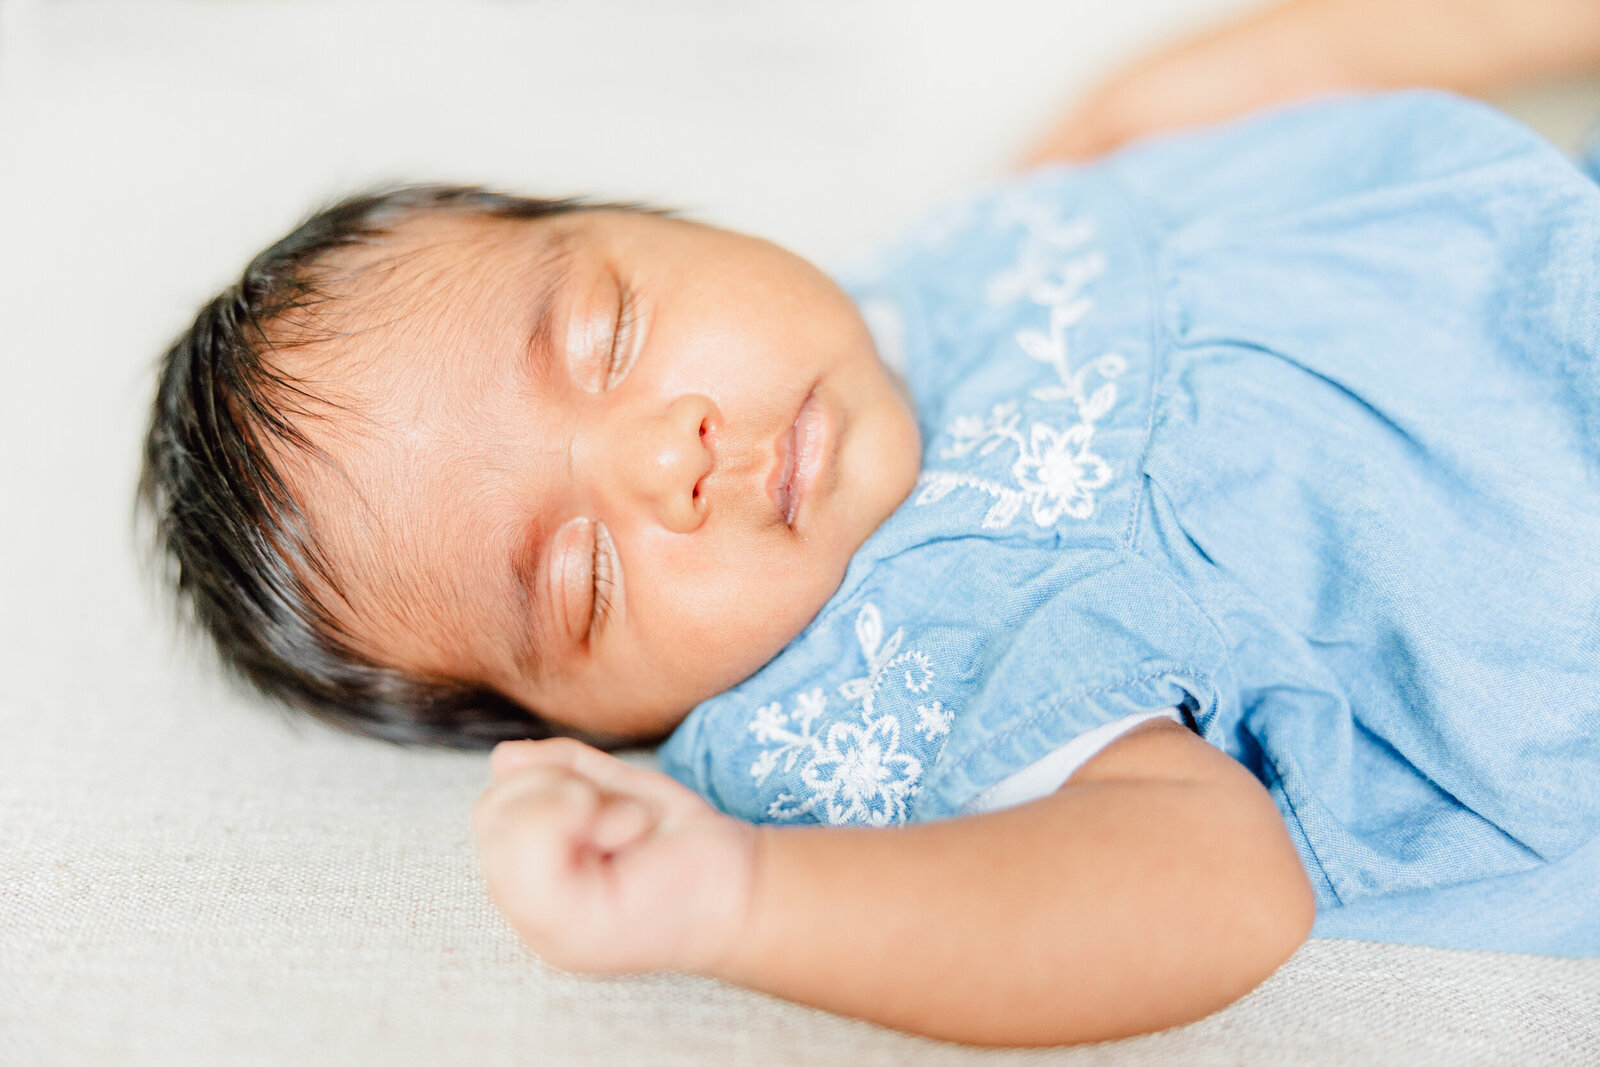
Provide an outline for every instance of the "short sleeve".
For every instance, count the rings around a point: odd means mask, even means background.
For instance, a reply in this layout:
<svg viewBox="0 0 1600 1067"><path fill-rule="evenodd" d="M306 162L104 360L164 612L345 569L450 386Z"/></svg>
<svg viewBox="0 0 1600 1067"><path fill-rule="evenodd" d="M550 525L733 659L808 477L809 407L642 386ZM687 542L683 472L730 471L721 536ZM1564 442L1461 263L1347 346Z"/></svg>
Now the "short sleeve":
<svg viewBox="0 0 1600 1067"><path fill-rule="evenodd" d="M937 764L926 777L915 812L919 819L944 818L968 812L1006 780L1107 725L1183 709L1196 718L1209 717L1232 683L1224 644L1213 626L1160 566L1132 552L1067 552L1050 594L993 649L987 678L965 703Z"/></svg>
<svg viewBox="0 0 1600 1067"><path fill-rule="evenodd" d="M1105 549L1059 550L983 543L938 542L898 556L749 682L697 709L662 749L662 767L731 814L756 822L887 825L959 815L985 791L1098 728L1129 717L1213 703L1222 662L1220 641L1173 584L1140 557Z"/></svg>
<svg viewBox="0 0 1600 1067"><path fill-rule="evenodd" d="M1157 711L1137 712L1101 725L1079 736L978 794L964 806L961 813L967 815L997 811L1027 803L1058 791L1081 768L1101 752L1135 728L1155 719L1183 723L1181 708L1172 707Z"/></svg>
<svg viewBox="0 0 1600 1067"><path fill-rule="evenodd" d="M1204 721L1207 737L1249 766L1271 791L1326 908L1525 871L1572 854L1600 828L1600 706L1595 696L1600 550L1595 441L1600 441L1600 255L1600 191L1557 148L1483 105L1434 93L1410 93L1301 106L1132 150L1109 164L1164 230L1156 255L1166 348L1144 472L1152 504L1146 530L1231 641L1239 714Z"/></svg>

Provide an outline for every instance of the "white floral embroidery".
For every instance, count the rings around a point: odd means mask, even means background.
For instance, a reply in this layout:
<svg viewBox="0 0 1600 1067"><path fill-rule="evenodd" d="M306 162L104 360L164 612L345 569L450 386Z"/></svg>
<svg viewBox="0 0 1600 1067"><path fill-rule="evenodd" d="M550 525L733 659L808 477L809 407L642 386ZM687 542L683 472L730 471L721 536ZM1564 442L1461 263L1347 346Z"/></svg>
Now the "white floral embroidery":
<svg viewBox="0 0 1600 1067"><path fill-rule="evenodd" d="M1049 276L1059 262L1061 254L1084 246L1093 239L1093 229L1086 219L1058 221L1051 205L1028 200L1011 199L998 204L991 222L996 227L1023 226L1027 233L1016 263L991 278L985 286L985 295L991 306L1004 307L1025 296L1037 303L1050 303L1048 299L1041 299L1042 288L1049 284Z"/></svg>
<svg viewBox="0 0 1600 1067"><path fill-rule="evenodd" d="M787 723L787 716L782 712L780 703L775 702L758 708L748 728L755 733L758 742L766 743L784 732L783 728Z"/></svg>
<svg viewBox="0 0 1600 1067"><path fill-rule="evenodd" d="M927 654L919 650L914 650L905 654L904 659L910 664L904 672L906 690L915 693L926 693L931 686L934 676L931 659Z"/></svg>
<svg viewBox="0 0 1600 1067"><path fill-rule="evenodd" d="M991 529L1007 527L1026 504L1035 524L1047 528L1066 516L1080 520L1093 514L1096 492L1111 482L1112 468L1092 450L1095 426L1116 404L1118 378L1127 367L1123 356L1106 352L1074 370L1067 335L1095 306L1084 290L1105 271L1105 258L1096 251L1082 251L1062 262L1063 254L1079 249L1093 238L1092 229L1084 220L1058 221L1048 207L1022 201L997 208L996 224L1021 224L1026 230L1015 264L991 278L986 287L986 298L997 307L1025 298L1047 309L1046 329L1020 328L1014 338L1024 355L1055 370L1056 382L1033 389L1029 395L1037 401L1073 404L1078 422L1061 429L1043 422L1030 422L1025 432L1017 402L995 404L987 418L966 414L955 417L945 429L950 441L938 454L944 459L989 454L1008 442L1018 451L1011 469L1014 487L967 471L929 470L921 476L915 505L933 504L961 487L977 490L995 498L981 524ZM1103 381L1091 391L1088 378L1092 373Z"/></svg>
<svg viewBox="0 0 1600 1067"><path fill-rule="evenodd" d="M861 822L880 826L905 819L905 803L921 773L921 762L898 750L900 723L894 716L884 715L858 726L848 723L831 724L822 743L816 745L810 760L801 768L801 780L813 790L812 798L795 810L796 815L820 801L826 801L828 821L834 824ZM781 800L774 803L771 815L784 816Z"/></svg>
<svg viewBox="0 0 1600 1067"><path fill-rule="evenodd" d="M916 709L919 718L918 725L926 740L932 741L949 733L953 720L953 712L944 708L940 701L935 700L929 704L919 705Z"/></svg>
<svg viewBox="0 0 1600 1067"><path fill-rule="evenodd" d="M930 657L920 650L899 651L905 632L899 627L885 640L881 615L875 605L867 604L859 611L854 628L868 671L839 685L838 694L853 704L860 721L836 722L819 732L814 726L829 704L824 689L816 688L797 695L793 711L785 713L778 702L758 707L747 726L760 744L768 745L749 770L759 786L781 765L785 775L797 771L811 795L802 798L786 791L768 806L768 817L791 820L821 808L829 824L859 822L877 826L905 820L907 800L916 793L923 768L922 761L901 749L901 722L893 712L876 713L877 698L885 686L899 680L907 693L927 692L937 675ZM948 733L954 716L937 700L917 706L918 727L929 742Z"/></svg>

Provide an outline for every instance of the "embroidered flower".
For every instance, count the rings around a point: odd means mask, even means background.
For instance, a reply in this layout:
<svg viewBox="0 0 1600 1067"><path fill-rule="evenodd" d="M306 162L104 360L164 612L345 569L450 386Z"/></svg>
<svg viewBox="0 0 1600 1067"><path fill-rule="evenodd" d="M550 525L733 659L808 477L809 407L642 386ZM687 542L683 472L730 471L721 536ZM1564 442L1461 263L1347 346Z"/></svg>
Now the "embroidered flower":
<svg viewBox="0 0 1600 1067"><path fill-rule="evenodd" d="M793 708L787 714L777 702L757 707L746 727L764 747L750 767L750 773L759 786L775 773L796 774L804 790L780 793L767 807L768 818L794 819L819 809L830 823L859 822L878 825L905 820L907 800L916 793L924 762L900 747L902 722L896 711L877 711L877 698L885 688L898 693L917 694L928 692L937 676L932 657L920 649L901 651L905 631L898 627L885 638L882 616L875 605L865 604L857 614L855 632L867 673L839 684L836 692L854 706L855 720L833 722L820 732L816 724L829 708L829 694L820 686L796 695ZM953 714L936 700L916 706L917 728L929 742L948 733Z"/></svg>
<svg viewBox="0 0 1600 1067"><path fill-rule="evenodd" d="M764 781L776 767L780 756L780 751L775 748L763 751L751 768L751 773L759 781Z"/></svg>
<svg viewBox="0 0 1600 1067"><path fill-rule="evenodd" d="M822 689L818 687L797 695L797 705L794 715L796 725L803 731L809 732L811 723L826 710L827 699Z"/></svg>
<svg viewBox="0 0 1600 1067"><path fill-rule="evenodd" d="M999 202L992 217L992 224L999 229L1021 224L1026 235L1014 264L990 278L985 288L986 299L994 307L1004 306L1024 297L1040 303L1049 303L1050 299L1041 297L1052 285L1059 284L1054 277L1061 254L1086 244L1093 239L1093 230L1087 220L1077 219L1058 221L1052 205L1025 199L1007 198Z"/></svg>
<svg viewBox="0 0 1600 1067"><path fill-rule="evenodd" d="M1110 467L1089 449L1093 434L1090 424L1080 423L1060 433L1045 425L1036 423L1032 426L1030 449L1019 456L1012 469L1020 487L1031 498L1033 520L1042 527L1053 525L1063 513L1076 518L1086 518L1093 512L1094 500L1092 491L1105 486L1111 479Z"/></svg>
<svg viewBox="0 0 1600 1067"><path fill-rule="evenodd" d="M1068 334L1091 313L1095 302L1084 290L1105 271L1105 258L1096 250L1081 252L1061 263L1061 254L1091 240L1092 232L1083 221L1058 222L1052 212L1037 204L1019 202L996 210L996 224L1023 224L1025 231L1015 264L991 278L986 292L990 302L999 305L1025 298L1047 310L1045 328L1019 328L1014 339L1024 355L1055 370L1055 381L1030 389L1029 396L1038 402L1070 404L1077 420L1064 426L1034 420L1022 429L1023 412L1014 400L994 404L987 419L970 414L958 415L945 427L949 442L938 455L946 460L971 455L986 456L1008 443L1018 451L1010 469L1014 486L969 470L927 470L922 475L914 505L929 505L960 489L974 489L994 498L981 523L987 530L1007 527L1026 506L1038 527L1050 527L1065 517L1084 519L1094 514L1095 492L1111 483L1112 468L1091 449L1096 425L1114 406L1117 395L1116 380L1126 368L1126 360L1114 353L1104 353L1075 369ZM1092 373L1105 380L1090 392L1087 376Z"/></svg>
<svg viewBox="0 0 1600 1067"><path fill-rule="evenodd" d="M903 673L907 691L914 693L926 693L931 686L934 676L934 672L931 659L927 654L919 650L914 650L905 654L908 665Z"/></svg>
<svg viewBox="0 0 1600 1067"><path fill-rule="evenodd" d="M931 741L950 732L953 721L953 712L944 708L940 701L935 700L929 704L919 705L916 709L918 717L918 726L926 740Z"/></svg>
<svg viewBox="0 0 1600 1067"><path fill-rule="evenodd" d="M962 415L956 417L948 426L946 432L957 442L951 447L957 450L954 454L962 454L960 450L965 443L975 442L985 435L985 424L983 419L975 415Z"/></svg>
<svg viewBox="0 0 1600 1067"><path fill-rule="evenodd" d="M788 723L788 718L783 712L779 703L774 702L758 708L747 728L756 735L757 742L766 743L777 737Z"/></svg>
<svg viewBox="0 0 1600 1067"><path fill-rule="evenodd" d="M800 777L825 804L829 823L863 822L878 826L905 820L905 803L921 773L921 761L899 750L899 720L884 714L861 727L846 723L836 723L827 730L826 738L803 769Z"/></svg>

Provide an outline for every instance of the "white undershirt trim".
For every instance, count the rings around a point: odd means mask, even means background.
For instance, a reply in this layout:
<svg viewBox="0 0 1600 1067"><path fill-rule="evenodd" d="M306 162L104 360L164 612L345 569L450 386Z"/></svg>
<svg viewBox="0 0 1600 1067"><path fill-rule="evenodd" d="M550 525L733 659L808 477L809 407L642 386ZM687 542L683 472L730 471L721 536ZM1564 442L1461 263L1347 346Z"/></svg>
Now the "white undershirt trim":
<svg viewBox="0 0 1600 1067"><path fill-rule="evenodd" d="M1164 718L1183 723L1179 708L1170 707L1162 710L1136 713L1101 725L1073 739L1030 765L977 794L962 809L962 814L976 814L1009 808L1051 794L1063 786L1076 770L1123 734L1146 721Z"/></svg>

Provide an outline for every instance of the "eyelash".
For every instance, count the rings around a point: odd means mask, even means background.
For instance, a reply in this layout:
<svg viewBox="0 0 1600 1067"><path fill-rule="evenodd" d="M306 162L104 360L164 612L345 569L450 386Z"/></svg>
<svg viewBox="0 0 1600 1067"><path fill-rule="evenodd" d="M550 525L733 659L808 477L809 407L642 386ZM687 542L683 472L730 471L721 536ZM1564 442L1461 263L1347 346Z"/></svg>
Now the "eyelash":
<svg viewBox="0 0 1600 1067"><path fill-rule="evenodd" d="M591 615L588 634L592 638L609 617L611 609L610 592L614 586L612 571L614 549L609 534L601 524L596 523L591 562L592 586Z"/></svg>
<svg viewBox="0 0 1600 1067"><path fill-rule="evenodd" d="M635 305L632 290L624 283L619 283L618 312L607 363L606 378L606 388L611 389L626 376L632 365L632 360L619 367L618 362L619 353L630 347L625 343L631 341L635 320Z"/></svg>
<svg viewBox="0 0 1600 1067"><path fill-rule="evenodd" d="M605 528L597 522L591 559L591 612L588 636L593 637L609 617L611 609L611 591L614 586L612 572L614 547ZM614 388L631 369L632 361L618 367L618 354L625 349L632 336L635 320L635 305L632 291L626 284L619 281L618 313L606 366L606 389Z"/></svg>

